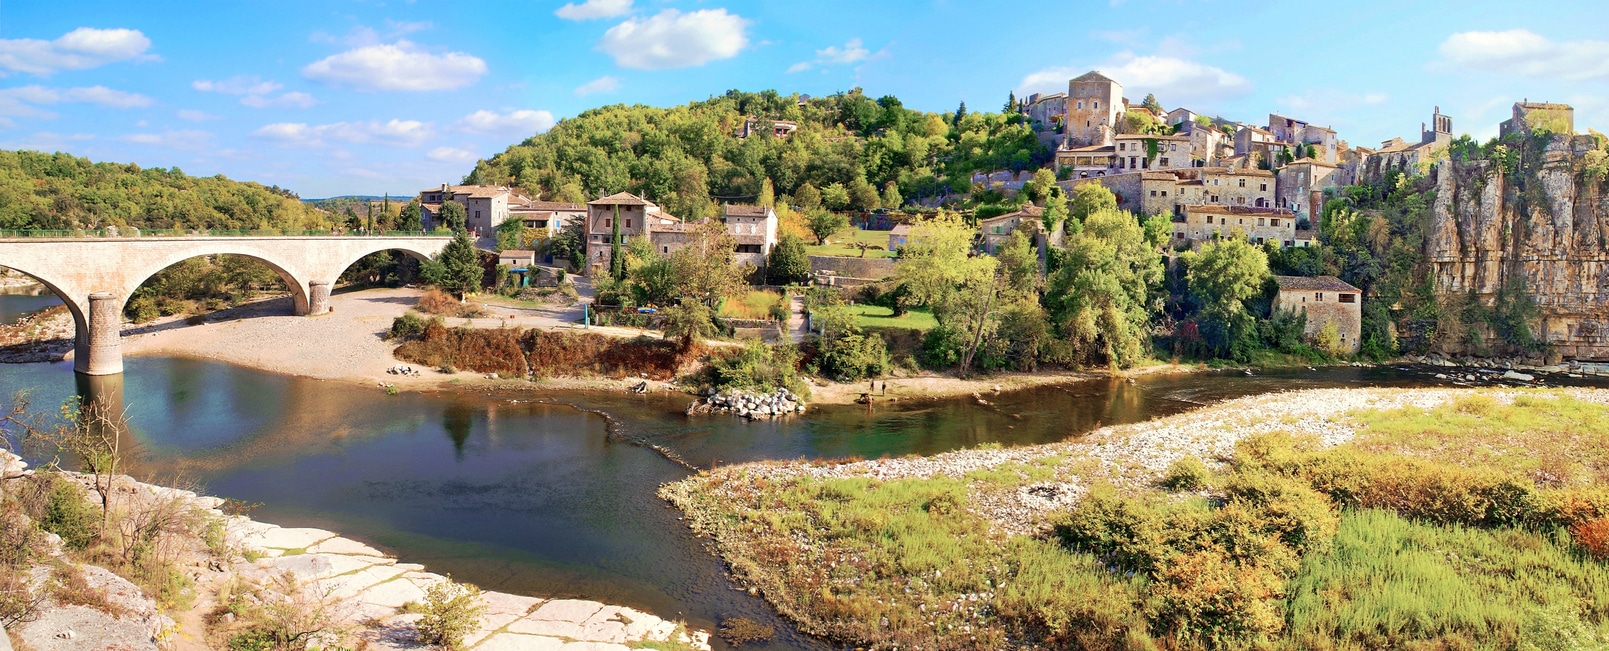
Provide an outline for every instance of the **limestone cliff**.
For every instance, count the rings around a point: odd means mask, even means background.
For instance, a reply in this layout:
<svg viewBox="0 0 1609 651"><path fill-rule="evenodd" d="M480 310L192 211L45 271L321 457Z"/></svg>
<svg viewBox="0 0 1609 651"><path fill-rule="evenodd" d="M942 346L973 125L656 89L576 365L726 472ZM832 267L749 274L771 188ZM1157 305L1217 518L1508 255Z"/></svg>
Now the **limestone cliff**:
<svg viewBox="0 0 1609 651"><path fill-rule="evenodd" d="M1580 171L1583 155L1597 145L1592 137L1560 135L1526 148L1511 175L1499 164L1486 160L1459 162L1443 157L1430 168L1436 195L1426 233L1425 254L1440 293L1473 291L1485 301L1493 301L1501 288L1517 280L1541 310L1540 322L1533 323L1533 332L1565 359L1609 359L1609 213L1609 197L1599 181L1586 179Z"/></svg>

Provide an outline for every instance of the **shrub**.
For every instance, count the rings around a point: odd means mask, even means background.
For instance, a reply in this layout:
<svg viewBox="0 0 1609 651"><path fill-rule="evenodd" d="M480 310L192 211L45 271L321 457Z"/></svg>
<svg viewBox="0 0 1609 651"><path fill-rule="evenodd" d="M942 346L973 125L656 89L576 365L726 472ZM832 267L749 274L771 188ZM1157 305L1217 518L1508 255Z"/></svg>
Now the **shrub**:
<svg viewBox="0 0 1609 651"><path fill-rule="evenodd" d="M1599 560L1609 560L1609 517L1574 524L1569 530L1572 537L1576 544L1595 558Z"/></svg>
<svg viewBox="0 0 1609 651"><path fill-rule="evenodd" d="M1177 492L1191 492L1200 490L1206 487L1210 477L1210 473L1204 464L1197 456L1184 456L1171 464L1160 483L1166 489Z"/></svg>
<svg viewBox="0 0 1609 651"><path fill-rule="evenodd" d="M771 641L775 634L775 628L770 625L765 625L745 617L732 617L723 620L720 624L718 632L720 637L734 646L741 646L746 643Z"/></svg>
<svg viewBox="0 0 1609 651"><path fill-rule="evenodd" d="M829 338L821 343L820 352L817 363L822 372L841 382L854 382L862 379L879 377L888 371L889 357L886 345L881 337L875 334L865 335L856 328L845 333Z"/></svg>
<svg viewBox="0 0 1609 651"><path fill-rule="evenodd" d="M486 312L477 305L460 301L442 290L433 288L427 291L420 296L415 308L421 312L448 317L465 318L472 318L485 316Z"/></svg>
<svg viewBox="0 0 1609 651"><path fill-rule="evenodd" d="M405 361L443 369L443 372L456 372L459 368L480 373L496 373L505 377L525 377L528 371L525 352L521 343L522 331L512 328L500 328L492 329L463 327L448 329L434 321L426 323L423 333L416 339L404 343L395 350L395 356Z"/></svg>
<svg viewBox="0 0 1609 651"><path fill-rule="evenodd" d="M385 336L387 340L405 341L418 339L423 337L428 329L435 328L445 329L445 322L438 316L434 316L427 320L411 311L395 318L391 328Z"/></svg>
<svg viewBox="0 0 1609 651"><path fill-rule="evenodd" d="M710 309L701 302L683 298L678 305L663 310L663 336L667 339L680 339L684 347L690 347L704 339L715 336L718 332Z"/></svg>
<svg viewBox="0 0 1609 651"><path fill-rule="evenodd" d="M46 511L40 525L44 530L60 536L67 547L78 550L85 550L98 539L101 515L97 508L89 502L84 486L58 475L52 474Z"/></svg>
<svg viewBox="0 0 1609 651"><path fill-rule="evenodd" d="M711 385L718 389L753 389L768 391L781 387L796 391L804 389L797 373L799 358L799 351L790 344L767 345L757 340L750 340L742 349L719 352L711 355L708 367L711 377Z"/></svg>
<svg viewBox="0 0 1609 651"><path fill-rule="evenodd" d="M449 576L445 580L437 582L426 591L426 600L421 606L422 617L416 624L420 641L452 651L462 648L464 636L477 629L486 608L481 599L481 592L476 586L453 582Z"/></svg>

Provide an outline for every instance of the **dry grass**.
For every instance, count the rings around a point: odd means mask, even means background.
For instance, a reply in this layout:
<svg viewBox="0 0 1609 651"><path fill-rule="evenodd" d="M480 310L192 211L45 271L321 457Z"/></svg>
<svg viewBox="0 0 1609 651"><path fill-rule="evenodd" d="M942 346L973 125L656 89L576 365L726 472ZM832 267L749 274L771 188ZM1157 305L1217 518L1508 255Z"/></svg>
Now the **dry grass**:
<svg viewBox="0 0 1609 651"><path fill-rule="evenodd" d="M480 306L470 303L461 302L450 295L438 289L433 288L421 295L415 308L421 312L448 317L465 318L473 318L487 315L485 311Z"/></svg>
<svg viewBox="0 0 1609 651"><path fill-rule="evenodd" d="M439 324L430 324L417 340L405 342L395 350L397 359L433 367L445 367L517 378L527 377L590 376L620 377L644 375L657 380L673 380L684 361L699 354L699 349L684 350L677 343L652 338L622 339L593 333L559 332L510 328L487 329L447 328Z"/></svg>

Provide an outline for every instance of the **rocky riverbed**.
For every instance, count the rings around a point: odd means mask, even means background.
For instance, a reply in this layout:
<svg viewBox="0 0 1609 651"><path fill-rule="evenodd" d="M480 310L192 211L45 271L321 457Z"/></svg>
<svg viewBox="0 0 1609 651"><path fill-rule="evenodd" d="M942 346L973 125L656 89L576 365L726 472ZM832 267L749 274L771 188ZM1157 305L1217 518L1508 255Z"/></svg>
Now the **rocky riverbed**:
<svg viewBox="0 0 1609 651"><path fill-rule="evenodd" d="M193 579L200 598L190 612L161 613L153 599L133 584L107 570L87 564L78 566L92 590L104 595L111 607L97 608L48 600L33 619L12 628L10 634L32 651L69 651L84 649L152 650L170 647L177 637L195 638L201 632L184 630L185 622L197 622L215 607L207 597L220 587L244 580L256 585L283 585L287 576L306 593L328 601L338 627L361 648L379 651L430 648L419 641L415 625L423 615L408 612L407 605L423 603L431 586L448 579L420 565L402 562L368 545L322 529L283 527L224 512L225 500L118 477L119 500L174 503L206 513L222 522L222 545L229 550L224 560L202 556L180 563ZM464 640L464 647L485 651L624 651L635 647L709 649L709 633L689 630L679 623L629 608L576 599L548 599L488 591L480 594L484 614ZM0 450L0 469L7 480L23 479L31 473L17 456ZM52 570L43 563L34 570L36 586L42 588ZM65 562L59 539L48 541L53 562ZM88 476L68 475L89 483Z"/></svg>
<svg viewBox="0 0 1609 651"><path fill-rule="evenodd" d="M961 450L937 455L847 462L816 461L762 462L725 466L711 473L715 480L701 484L739 491L758 478L783 482L795 478L872 478L880 481L941 476L963 479L970 474L1010 468L1047 468L1051 477L1022 485L998 486L988 482L970 483L968 505L1005 533L1038 533L1046 524L1046 515L1071 506L1095 482L1134 487L1154 483L1173 462L1192 456L1214 465L1230 455L1238 441L1257 434L1280 432L1314 436L1327 447L1350 441L1357 432L1345 415L1357 410L1387 410L1411 407L1429 410L1468 393L1467 389L1379 389L1320 389L1266 394L1228 401L1183 414L1142 423L1107 427L1066 442L1031 446ZM1567 388L1548 392L1609 405L1609 389ZM1481 391L1506 404L1526 389L1486 389ZM676 492L688 488L678 483L660 493L676 503Z"/></svg>

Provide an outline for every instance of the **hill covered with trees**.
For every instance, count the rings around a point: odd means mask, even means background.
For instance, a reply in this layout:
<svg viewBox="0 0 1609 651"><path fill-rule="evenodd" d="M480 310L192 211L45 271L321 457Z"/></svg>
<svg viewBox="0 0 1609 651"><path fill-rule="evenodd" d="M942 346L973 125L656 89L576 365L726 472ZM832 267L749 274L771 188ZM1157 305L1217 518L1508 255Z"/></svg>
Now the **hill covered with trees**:
<svg viewBox="0 0 1609 651"><path fill-rule="evenodd" d="M756 202L768 191L789 197L795 205L836 209L895 208L909 201L929 200L969 191L974 170L1031 169L1048 161L1051 153L1038 142L1022 115L967 112L964 104L954 113L931 113L907 109L897 97L869 98L858 89L821 98L735 91L671 109L619 104L589 110L478 164L465 182L516 185L550 200L580 202L606 192L629 191L652 199L680 218L711 216L721 201ZM795 122L797 129L787 136L773 136L775 121ZM752 135L743 138L747 119L756 118L748 130Z"/></svg>
<svg viewBox="0 0 1609 651"><path fill-rule="evenodd" d="M224 176L192 177L175 168L144 168L135 164L97 162L63 153L49 154L31 151L0 151L0 230L56 230L104 228L110 226L155 229L325 229L333 225L330 215L298 200L294 192L274 186L232 180Z"/></svg>

